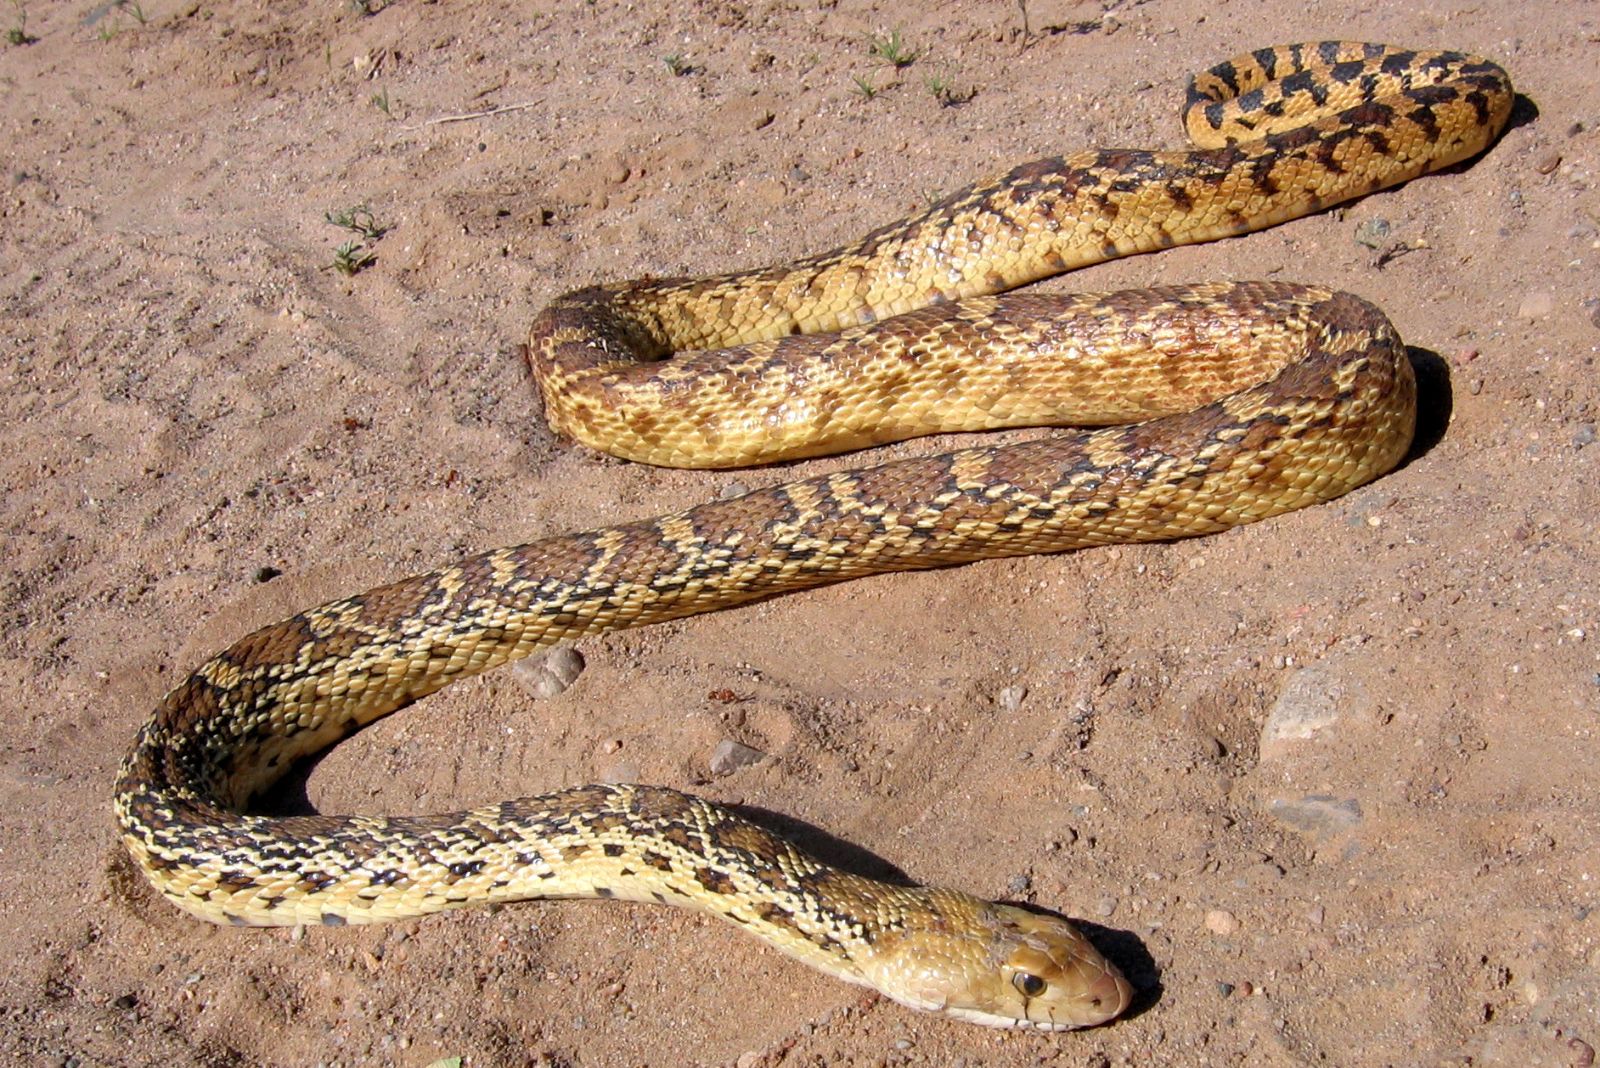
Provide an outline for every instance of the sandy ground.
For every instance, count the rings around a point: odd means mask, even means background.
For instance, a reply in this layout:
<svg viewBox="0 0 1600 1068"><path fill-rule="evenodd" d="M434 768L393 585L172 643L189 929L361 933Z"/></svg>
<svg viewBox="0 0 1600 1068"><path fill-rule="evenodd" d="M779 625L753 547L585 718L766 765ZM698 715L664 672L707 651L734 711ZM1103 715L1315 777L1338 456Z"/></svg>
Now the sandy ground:
<svg viewBox="0 0 1600 1068"><path fill-rule="evenodd" d="M1600 6L1579 1L1407 6L1346 0L1031 2L1026 43L1017 4L955 0L923 5L830 0L296 4L148 0L141 9L25 0L27 43L0 47L0 313L3 317L4 706L0 708L0 1051L22 1064L526 1065L1589 1065L1600 1040L1600 664L1596 473ZM819 826L914 877L1083 917L1141 988L1137 1010L1113 1026L1054 1038L996 1032L915 1014L815 974L710 919L644 905L530 904L368 929L222 930L186 919L145 889L117 845L106 802L117 762L158 697L210 651L297 609L493 545L639 516L831 464L707 476L624 465L550 439L517 351L535 309L554 294L596 280L752 266L836 245L1004 164L1090 145L1172 145L1186 73L1250 47L1330 36L1472 50L1504 63L1527 99L1512 130L1474 164L1251 237L1116 263L1049 284L1058 290L1253 276L1333 284L1381 302L1429 370L1427 447L1407 467L1342 501L1209 539L893 576L583 644L588 670L558 699L535 701L528 676L506 671L435 697L339 748L308 776L306 796L323 811L429 811L619 776L679 786ZM361 203L388 229L354 277L331 269L343 232L323 216ZM1300 712L1328 720L1310 740L1262 742L1269 716ZM898 28L918 58L898 73L869 55L868 35ZM709 758L725 738L766 753L755 766L714 777Z"/></svg>

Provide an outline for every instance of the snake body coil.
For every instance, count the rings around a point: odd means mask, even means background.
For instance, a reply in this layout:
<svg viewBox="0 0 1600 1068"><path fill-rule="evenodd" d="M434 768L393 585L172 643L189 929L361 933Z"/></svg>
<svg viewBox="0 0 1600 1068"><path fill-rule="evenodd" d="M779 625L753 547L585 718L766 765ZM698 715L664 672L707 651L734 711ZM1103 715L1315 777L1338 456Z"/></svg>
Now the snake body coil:
<svg viewBox="0 0 1600 1068"><path fill-rule="evenodd" d="M446 684L562 641L717 609L853 577L996 557L1209 533L1334 497L1389 470L1407 450L1414 422L1414 380L1398 335L1378 310L1350 295L1290 284L1212 284L1061 298L977 296L1099 259L1263 227L1466 158L1486 146L1510 114L1511 85L1499 67L1469 56L1328 43L1261 50L1215 67L1191 86L1188 126L1203 148L1187 152L1094 152L1022 166L844 249L787 266L703 280L621 283L560 297L535 322L529 348L553 428L610 451L654 462L707 466L787 458L947 429L947 409L969 426L1149 420L821 476L654 519L500 549L311 610L251 635L203 665L167 696L123 765L114 800L122 837L142 872L176 905L212 921L246 924L369 923L478 903L542 897L611 897L692 905L728 918L800 959L907 1004L986 1024L1057 1029L1103 1022L1126 1008L1132 988L1066 921L940 889L886 885L831 869L727 810L666 788L598 785L436 817L260 817L244 807L294 762Z"/></svg>

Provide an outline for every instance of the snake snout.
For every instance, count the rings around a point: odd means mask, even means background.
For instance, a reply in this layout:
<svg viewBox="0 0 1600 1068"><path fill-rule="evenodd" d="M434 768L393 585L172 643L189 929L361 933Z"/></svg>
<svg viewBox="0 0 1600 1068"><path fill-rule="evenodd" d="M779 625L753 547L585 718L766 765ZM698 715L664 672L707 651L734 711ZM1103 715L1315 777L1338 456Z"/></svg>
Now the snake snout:
<svg viewBox="0 0 1600 1068"><path fill-rule="evenodd" d="M1105 968L1098 977L1088 982L1081 1000L1086 1014L1094 1012L1103 1012L1102 1016L1085 1026L1108 1022L1121 1015L1131 1005L1134 989L1116 966L1106 962Z"/></svg>

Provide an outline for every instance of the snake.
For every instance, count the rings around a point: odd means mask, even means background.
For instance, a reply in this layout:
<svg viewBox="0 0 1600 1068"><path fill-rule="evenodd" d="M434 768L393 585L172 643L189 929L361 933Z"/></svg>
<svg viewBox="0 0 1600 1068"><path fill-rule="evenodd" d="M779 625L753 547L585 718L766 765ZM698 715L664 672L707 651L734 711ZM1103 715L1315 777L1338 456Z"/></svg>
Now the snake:
<svg viewBox="0 0 1600 1068"><path fill-rule="evenodd" d="M1212 533L1334 498L1391 470L1411 447L1417 388L1404 345L1383 312L1352 294L1287 282L1216 282L1064 297L997 293L1090 262L1267 227L1467 159L1486 149L1509 119L1514 93L1503 69L1473 55L1329 41L1261 49L1219 64L1190 80L1185 118L1193 149L1093 150L1021 164L827 254L731 274L593 285L555 299L534 320L525 350L556 434L638 461L685 466L769 464L931 432L1048 423L1073 429L807 477L653 518L499 548L308 610L242 638L175 686L140 730L114 785L115 822L133 863L165 899L202 920L238 925L365 924L479 904L543 898L617 899L687 906L728 920L792 957L907 1006L986 1025L1059 1031L1112 1021L1134 1001L1135 987L1074 923L1055 913L903 880L877 881L823 862L738 810L658 785L590 784L443 815L260 815L253 804L293 764L455 680L582 637L718 610L863 576L1005 557Z"/></svg>

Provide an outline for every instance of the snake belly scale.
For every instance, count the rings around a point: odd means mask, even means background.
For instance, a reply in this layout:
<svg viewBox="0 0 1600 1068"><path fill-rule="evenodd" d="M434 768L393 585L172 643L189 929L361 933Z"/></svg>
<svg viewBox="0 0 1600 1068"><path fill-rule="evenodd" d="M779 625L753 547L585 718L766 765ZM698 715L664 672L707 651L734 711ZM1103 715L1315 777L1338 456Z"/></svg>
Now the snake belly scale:
<svg viewBox="0 0 1600 1068"><path fill-rule="evenodd" d="M1352 295L1285 283L1219 283L1061 297L985 295L1094 260L1261 228L1477 154L1506 123L1513 94L1503 70L1474 56L1329 42L1258 50L1194 78L1186 124L1200 148L1182 152L1098 151L1023 165L844 248L789 265L711 278L621 283L558 297L535 321L528 348L553 428L595 446L649 462L712 466L783 459L961 427L1140 421L818 476L652 519L498 549L301 613L240 640L177 685L140 732L114 788L117 826L138 868L172 903L210 921L250 925L378 922L492 901L595 896L690 905L731 920L790 955L913 1007L992 1025L1060 1029L1105 1022L1128 1006L1132 987L1069 922L951 890L880 883L818 863L778 836L715 804L657 786L589 786L437 816L258 816L247 807L293 763L447 684L555 644L871 574L1218 531L1335 497L1391 469L1408 449L1415 418L1415 385L1400 338L1379 310Z"/></svg>

